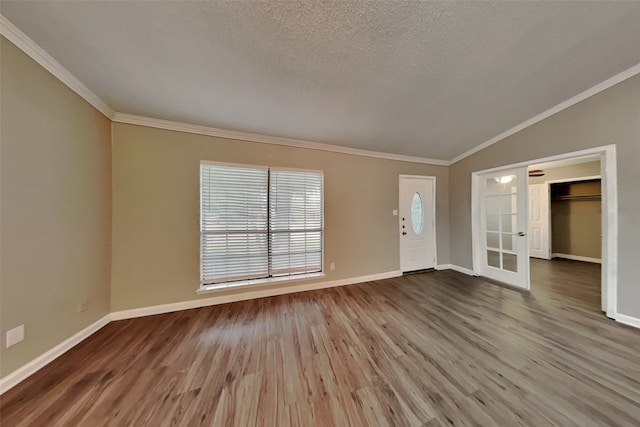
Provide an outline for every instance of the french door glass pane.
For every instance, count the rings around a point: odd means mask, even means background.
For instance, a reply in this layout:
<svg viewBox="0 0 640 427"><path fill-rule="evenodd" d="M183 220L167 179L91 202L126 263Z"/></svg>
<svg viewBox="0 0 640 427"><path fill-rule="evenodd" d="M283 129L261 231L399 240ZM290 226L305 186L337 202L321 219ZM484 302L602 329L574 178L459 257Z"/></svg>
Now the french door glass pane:
<svg viewBox="0 0 640 427"><path fill-rule="evenodd" d="M499 268L500 268L500 252L489 250L487 250L487 264L492 267Z"/></svg>
<svg viewBox="0 0 640 427"><path fill-rule="evenodd" d="M499 234L497 233L491 232L487 232L487 247L499 249Z"/></svg>
<svg viewBox="0 0 640 427"><path fill-rule="evenodd" d="M500 199L504 196L490 196L486 198L486 210L487 214L498 214L502 211L500 211L500 206L501 204Z"/></svg>
<svg viewBox="0 0 640 427"><path fill-rule="evenodd" d="M502 192L505 193L516 193L517 176L513 175L505 175L507 176L502 176L498 178L500 183L502 187Z"/></svg>
<svg viewBox="0 0 640 427"><path fill-rule="evenodd" d="M514 251L516 247L516 244L515 239L517 238L515 234L502 234L502 247L500 247L504 250L509 250Z"/></svg>
<svg viewBox="0 0 640 427"><path fill-rule="evenodd" d="M500 196L500 213L505 214L516 213L516 195L507 195L503 196Z"/></svg>
<svg viewBox="0 0 640 427"><path fill-rule="evenodd" d="M513 254L502 253L503 261L503 269L508 271L517 272L517 255Z"/></svg>
<svg viewBox="0 0 640 427"><path fill-rule="evenodd" d="M502 220L501 224L502 228L501 231L503 232L510 233L515 232L515 229L516 215L509 214L505 215L503 215L505 214L501 215Z"/></svg>
<svg viewBox="0 0 640 427"><path fill-rule="evenodd" d="M499 177L494 177L486 179L486 194L488 195L497 194L501 194L503 191L502 187L499 182Z"/></svg>
<svg viewBox="0 0 640 427"><path fill-rule="evenodd" d="M486 227L488 231L499 231L499 215L497 214L487 214L486 217Z"/></svg>
<svg viewBox="0 0 640 427"><path fill-rule="evenodd" d="M507 194L516 193L516 189L517 177L514 175L507 175L505 176L497 176L486 179L485 183L486 185L486 195Z"/></svg>

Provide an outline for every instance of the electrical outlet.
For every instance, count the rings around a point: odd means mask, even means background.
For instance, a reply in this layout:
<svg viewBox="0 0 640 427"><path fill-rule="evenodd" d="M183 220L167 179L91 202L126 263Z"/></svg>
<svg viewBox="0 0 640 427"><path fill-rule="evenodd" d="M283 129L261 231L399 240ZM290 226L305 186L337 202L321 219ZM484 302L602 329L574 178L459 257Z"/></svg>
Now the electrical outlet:
<svg viewBox="0 0 640 427"><path fill-rule="evenodd" d="M330 264L330 270L335 270L335 264L336 263L332 262Z"/></svg>
<svg viewBox="0 0 640 427"><path fill-rule="evenodd" d="M6 347L8 348L24 340L24 324L10 330L6 332Z"/></svg>
<svg viewBox="0 0 640 427"><path fill-rule="evenodd" d="M77 308L77 312L79 313L84 312L87 308L87 303L88 303L87 299L83 299L79 301Z"/></svg>

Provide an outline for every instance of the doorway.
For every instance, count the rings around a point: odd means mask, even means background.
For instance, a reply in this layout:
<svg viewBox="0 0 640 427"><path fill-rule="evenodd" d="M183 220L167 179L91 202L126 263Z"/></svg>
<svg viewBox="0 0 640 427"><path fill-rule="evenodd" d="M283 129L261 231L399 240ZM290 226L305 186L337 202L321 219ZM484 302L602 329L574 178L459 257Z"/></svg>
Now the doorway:
<svg viewBox="0 0 640 427"><path fill-rule="evenodd" d="M530 256L536 258L551 259L556 257L601 263L601 204L602 194L600 157L585 157L545 163L530 166L528 182L529 194L529 232Z"/></svg>
<svg viewBox="0 0 640 427"><path fill-rule="evenodd" d="M606 310L601 294L602 222L602 193L600 156L588 156L533 165L529 166L529 257L532 291L545 295L554 295L558 298L578 300L586 310Z"/></svg>
<svg viewBox="0 0 640 427"><path fill-rule="evenodd" d="M436 255L435 210L435 177L410 175L399 175L399 221L400 243L400 267L402 272L409 272L435 268L437 264Z"/></svg>
<svg viewBox="0 0 640 427"><path fill-rule="evenodd" d="M485 200L488 196L486 180L492 176L500 178L516 171L521 176L527 177L529 167L549 162L590 157L597 158L600 164L602 214L601 219L601 263L600 277L601 289L600 296L602 309L609 318L615 318L617 310L617 190L615 145L608 145L519 163L472 173L472 216L473 260L474 274L498 280L512 286L529 289L531 281L529 259L531 250L530 246L529 207L529 191L527 186L511 186L510 192L515 204L515 232L520 240L512 246L518 249L512 254L506 246L491 247L492 239L495 244L495 236L490 238L488 216L490 207ZM496 274L495 252L499 252L500 257L506 255L514 255L519 258L524 256L526 266L521 275L519 267L517 274L505 274L501 272L500 279ZM545 248L538 240L538 249L543 253ZM499 229L500 239L504 239L504 229ZM489 265L490 259L489 255L493 255L494 265ZM500 269L505 271L503 259ZM499 209L510 208L504 205ZM523 214L525 221L519 219ZM498 214L503 215L501 209Z"/></svg>

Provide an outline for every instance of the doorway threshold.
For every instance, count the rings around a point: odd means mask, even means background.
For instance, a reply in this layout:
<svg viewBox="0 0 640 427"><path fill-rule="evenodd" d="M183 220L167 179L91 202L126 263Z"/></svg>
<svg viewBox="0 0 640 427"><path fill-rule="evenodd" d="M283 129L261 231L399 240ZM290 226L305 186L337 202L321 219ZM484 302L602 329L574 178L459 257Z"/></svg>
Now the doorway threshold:
<svg viewBox="0 0 640 427"><path fill-rule="evenodd" d="M419 274L423 273L432 272L436 271L435 268L429 268L427 269L416 270L404 272L403 271L402 275L408 275Z"/></svg>

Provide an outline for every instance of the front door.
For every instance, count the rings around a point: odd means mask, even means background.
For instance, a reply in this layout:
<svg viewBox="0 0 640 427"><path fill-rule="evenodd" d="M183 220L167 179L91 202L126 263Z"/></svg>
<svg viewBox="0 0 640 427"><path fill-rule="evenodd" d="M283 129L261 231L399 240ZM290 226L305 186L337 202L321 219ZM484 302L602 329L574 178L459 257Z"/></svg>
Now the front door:
<svg viewBox="0 0 640 427"><path fill-rule="evenodd" d="M528 257L527 236L527 167L479 175L480 224L481 272L483 276L515 286L529 289Z"/></svg>
<svg viewBox="0 0 640 427"><path fill-rule="evenodd" d="M402 272L421 270L436 267L435 235L435 178L431 177L407 175L401 175L399 183L399 221L400 243L400 265Z"/></svg>

